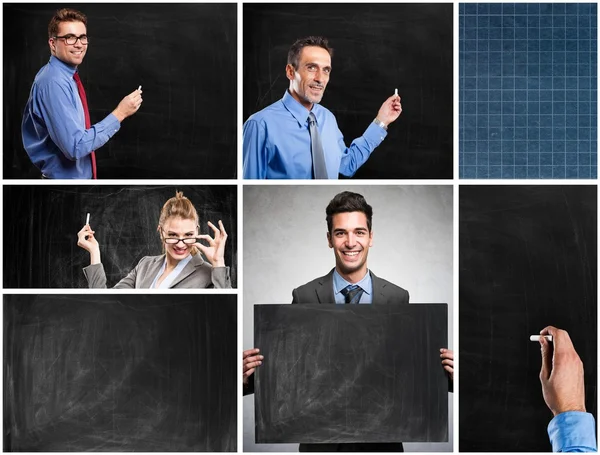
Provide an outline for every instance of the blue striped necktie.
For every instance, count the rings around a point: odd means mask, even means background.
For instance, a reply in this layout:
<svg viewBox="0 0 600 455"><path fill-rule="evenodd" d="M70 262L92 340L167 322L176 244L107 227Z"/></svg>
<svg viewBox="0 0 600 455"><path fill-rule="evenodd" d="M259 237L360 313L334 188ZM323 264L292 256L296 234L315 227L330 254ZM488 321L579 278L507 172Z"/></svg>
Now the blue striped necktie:
<svg viewBox="0 0 600 455"><path fill-rule="evenodd" d="M364 291L360 286L356 285L348 285L347 287L341 290L341 292L345 297L345 304L358 304L362 295Z"/></svg>

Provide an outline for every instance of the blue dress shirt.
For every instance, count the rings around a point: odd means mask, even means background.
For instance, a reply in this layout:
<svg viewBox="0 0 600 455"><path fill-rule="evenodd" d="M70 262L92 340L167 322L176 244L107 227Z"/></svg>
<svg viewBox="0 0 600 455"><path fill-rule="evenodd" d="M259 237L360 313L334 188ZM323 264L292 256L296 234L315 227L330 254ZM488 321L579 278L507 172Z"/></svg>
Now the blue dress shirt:
<svg viewBox="0 0 600 455"><path fill-rule="evenodd" d="M597 448L595 424L594 418L592 414L583 412L570 411L559 414L552 419L548 426L548 432L552 446L553 452L596 452Z"/></svg>
<svg viewBox="0 0 600 455"><path fill-rule="evenodd" d="M334 269L333 276L333 289L336 304L345 304L345 297L341 291L348 286L352 284L355 284L361 287L364 291L359 301L359 304L371 304L373 291L372 288L372 278L368 269L365 277L356 283L351 283L347 281Z"/></svg>
<svg viewBox="0 0 600 455"><path fill-rule="evenodd" d="M309 111L291 96L287 90L282 99L249 117L243 127L243 171L245 179L312 179L313 175L310 134L308 124ZM346 147L343 136L338 127L335 117L329 110L318 104L314 104L312 110L316 117L316 121L324 151L328 179L337 179L339 174L352 177L359 167L366 162L373 150L383 141L387 134L386 130L372 122L362 136L354 140L350 147Z"/></svg>
<svg viewBox="0 0 600 455"><path fill-rule="evenodd" d="M34 165L38 167L44 176L55 179L92 179L91 152L101 147L120 129L120 121L111 113L105 119L86 130L83 106L78 92L77 85L73 77L77 69L52 56L49 63L42 68L35 77L25 109L22 124L22 133L23 145Z"/></svg>

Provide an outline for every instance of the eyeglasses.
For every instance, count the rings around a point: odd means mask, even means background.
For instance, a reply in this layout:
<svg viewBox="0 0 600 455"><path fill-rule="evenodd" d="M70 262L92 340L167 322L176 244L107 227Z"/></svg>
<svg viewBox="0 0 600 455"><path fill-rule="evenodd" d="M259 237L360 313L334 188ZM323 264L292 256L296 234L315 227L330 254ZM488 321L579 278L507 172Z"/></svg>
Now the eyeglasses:
<svg viewBox="0 0 600 455"><path fill-rule="evenodd" d="M82 35L78 36L71 34L67 34L69 35L59 36L54 36L55 39L64 39L66 44L69 45L74 45L77 43L78 39L82 45L86 45L89 43L89 39L87 35Z"/></svg>
<svg viewBox="0 0 600 455"><path fill-rule="evenodd" d="M193 237L183 238L179 238L167 237L163 239L166 244L178 244L181 240L184 244L189 245L195 244L197 241L197 239Z"/></svg>

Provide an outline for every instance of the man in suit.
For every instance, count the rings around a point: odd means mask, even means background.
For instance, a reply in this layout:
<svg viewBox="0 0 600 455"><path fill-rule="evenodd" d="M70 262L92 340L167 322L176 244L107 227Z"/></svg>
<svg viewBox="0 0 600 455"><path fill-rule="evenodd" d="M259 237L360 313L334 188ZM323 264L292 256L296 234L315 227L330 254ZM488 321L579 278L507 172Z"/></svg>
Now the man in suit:
<svg viewBox="0 0 600 455"><path fill-rule="evenodd" d="M326 208L327 232L328 245L334 251L335 267L326 275L311 281L293 290L292 294L293 298L292 303L327 304L379 304L392 303L409 304L409 294L406 290L374 275L367 267L368 250L373 244L372 217L373 211L362 195L346 191L336 195ZM300 451L323 452L335 451L356 452L403 452L402 443L353 443L351 444L300 444ZM254 386L252 374L264 359L257 349L251 349L243 352L243 372L244 394L253 393ZM439 350L443 367L449 375L449 390L452 391L453 369L453 351L443 348Z"/></svg>

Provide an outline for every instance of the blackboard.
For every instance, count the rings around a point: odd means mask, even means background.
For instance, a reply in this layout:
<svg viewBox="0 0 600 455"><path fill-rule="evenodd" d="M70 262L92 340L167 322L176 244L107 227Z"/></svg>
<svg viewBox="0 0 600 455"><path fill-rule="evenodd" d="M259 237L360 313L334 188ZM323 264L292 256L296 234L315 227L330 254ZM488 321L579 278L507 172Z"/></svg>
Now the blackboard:
<svg viewBox="0 0 600 455"><path fill-rule="evenodd" d="M586 401L586 409L596 416L597 383L597 186L461 186L459 193L459 344L460 348L459 413L459 451L491 452L549 452L551 448L546 428L553 416L543 399L539 377L541 363L539 342L529 342L529 337L550 324L568 331L584 364Z"/></svg>
<svg viewBox="0 0 600 455"><path fill-rule="evenodd" d="M87 15L90 44L80 72L89 103L92 124L98 122L115 109L122 98L142 85L144 102L139 112L124 121L119 132L96 153L99 179L128 178L235 178L237 163L237 77L237 21L235 4L145 4L3 4L4 50L3 158L5 178L40 178L39 172L31 163L22 145L21 132L22 116L35 75L49 61L48 24L57 9L68 6L79 10Z"/></svg>
<svg viewBox="0 0 600 455"><path fill-rule="evenodd" d="M381 105L397 88L402 99L403 113L389 128L387 137L355 175L356 179L393 178L453 178L453 4L312 4L243 4L244 45L243 114L244 121L252 114L281 99L289 84L285 74L288 50L297 39L312 35L326 36L334 50L331 77L321 104L333 112L347 145L362 134L376 116Z"/></svg>
<svg viewBox="0 0 600 455"><path fill-rule="evenodd" d="M236 297L232 295L190 296L94 295L9 295L4 297L4 450L35 452L107 451L111 452L148 451L236 451L237 431L237 324Z"/></svg>
<svg viewBox="0 0 600 455"><path fill-rule="evenodd" d="M256 443L355 443L384 442L445 442L448 437L448 382L439 357L439 348L447 346L447 304L405 305L254 305L254 340L264 358L263 365L255 371L255 407Z"/></svg>
<svg viewBox="0 0 600 455"><path fill-rule="evenodd" d="M102 263L106 271L108 287L112 287L136 266L142 257L162 254L162 246L157 228L161 208L178 190L191 200L199 213L201 234L215 235L206 223L211 220L215 225L221 218L228 234L224 261L230 268L233 288L237 282L237 188L229 185L195 186L80 186L13 185L4 187L4 288L88 288L82 269L90 264L90 254L77 245L77 232L85 225L86 214L90 212L90 224L100 245Z"/></svg>

